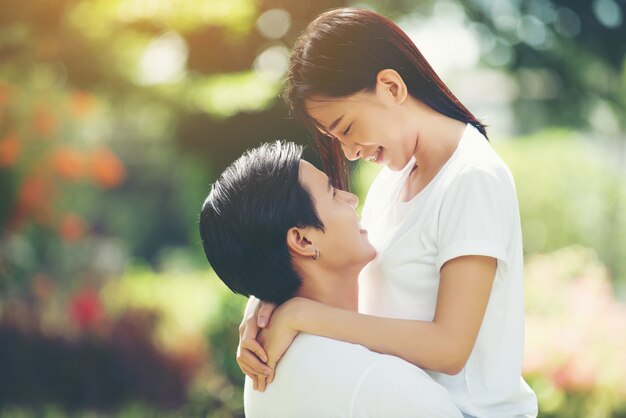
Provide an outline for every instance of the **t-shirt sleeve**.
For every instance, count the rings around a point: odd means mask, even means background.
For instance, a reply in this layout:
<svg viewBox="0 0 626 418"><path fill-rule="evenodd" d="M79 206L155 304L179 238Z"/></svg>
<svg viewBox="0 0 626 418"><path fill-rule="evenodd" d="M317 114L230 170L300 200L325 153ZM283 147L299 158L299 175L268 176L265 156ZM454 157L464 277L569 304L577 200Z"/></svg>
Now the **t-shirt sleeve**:
<svg viewBox="0 0 626 418"><path fill-rule="evenodd" d="M439 252L436 258L436 265L438 272L445 262L457 257L467 255L482 255L496 258L500 266L507 268L509 263L507 250L517 207L513 183L506 175L475 167L469 167L457 175L446 191L440 208L437 237Z"/></svg>
<svg viewBox="0 0 626 418"><path fill-rule="evenodd" d="M436 382L422 370L400 359L388 356L369 369L356 389L352 402L350 416L357 418L393 418L399 417L462 418L461 414L445 388Z"/></svg>

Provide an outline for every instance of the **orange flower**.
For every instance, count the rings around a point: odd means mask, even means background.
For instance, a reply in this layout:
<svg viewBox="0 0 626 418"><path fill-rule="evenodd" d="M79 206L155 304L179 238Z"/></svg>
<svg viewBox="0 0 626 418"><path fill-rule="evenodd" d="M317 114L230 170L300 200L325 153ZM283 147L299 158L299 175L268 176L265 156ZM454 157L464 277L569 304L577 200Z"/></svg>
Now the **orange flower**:
<svg viewBox="0 0 626 418"><path fill-rule="evenodd" d="M110 151L104 148L94 152L91 156L91 166L93 179L101 186L107 188L118 186L124 180L126 173L123 163Z"/></svg>
<svg viewBox="0 0 626 418"><path fill-rule="evenodd" d="M30 177L25 179L21 186L19 194L19 208L29 213L45 202L49 202L54 194L54 187L50 180L39 177Z"/></svg>
<svg viewBox="0 0 626 418"><path fill-rule="evenodd" d="M18 157L20 150L20 144L19 137L14 133L10 133L6 136L0 140L0 167L11 167L16 161Z"/></svg>
<svg viewBox="0 0 626 418"><path fill-rule="evenodd" d="M70 107L72 115L77 118L84 118L88 116L92 113L96 105L96 101L94 97L88 93L84 91L78 91L71 95L70 100Z"/></svg>
<svg viewBox="0 0 626 418"><path fill-rule="evenodd" d="M0 106L2 106L9 102L9 100L13 92L13 87L9 84L0 82Z"/></svg>
<svg viewBox="0 0 626 418"><path fill-rule="evenodd" d="M85 171L84 167L85 165L81 155L76 151L69 148L59 148L52 154L52 164L53 168L60 176L69 180L76 180L82 176Z"/></svg>
<svg viewBox="0 0 626 418"><path fill-rule="evenodd" d="M58 232L62 239L66 241L71 243L79 241L83 237L85 233L86 227L84 222L82 218L75 214L65 214L60 223L58 228Z"/></svg>
<svg viewBox="0 0 626 418"><path fill-rule="evenodd" d="M57 129L57 122L52 112L49 107L45 106L40 106L36 111L34 117L33 123L36 133L42 136L48 137L52 136L56 133Z"/></svg>
<svg viewBox="0 0 626 418"><path fill-rule="evenodd" d="M42 225L47 225L51 217L51 202L54 195L54 185L50 178L32 175L24 180L21 185L19 190L18 201L9 224L12 230L17 230L32 217Z"/></svg>

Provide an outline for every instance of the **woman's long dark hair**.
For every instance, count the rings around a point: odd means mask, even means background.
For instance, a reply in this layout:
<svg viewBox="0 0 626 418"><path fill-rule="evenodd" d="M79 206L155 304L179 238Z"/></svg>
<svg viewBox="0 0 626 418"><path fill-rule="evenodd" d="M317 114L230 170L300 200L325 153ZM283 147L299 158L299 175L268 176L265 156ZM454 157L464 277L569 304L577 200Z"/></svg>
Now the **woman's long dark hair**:
<svg viewBox="0 0 626 418"><path fill-rule="evenodd" d="M295 119L304 124L314 139L314 144L321 157L325 170L336 186L345 189L348 184L348 174L345 160L339 143L320 132L316 122L306 112L305 101L315 97L345 97L361 91L374 91L378 72L384 69L394 69L401 75L411 95L435 110L457 120L472 124L486 137L485 126L456 98L437 75L412 41L397 25L387 18L369 10L349 8L341 8L328 11L315 18L297 40L291 52L290 63L283 96Z"/></svg>

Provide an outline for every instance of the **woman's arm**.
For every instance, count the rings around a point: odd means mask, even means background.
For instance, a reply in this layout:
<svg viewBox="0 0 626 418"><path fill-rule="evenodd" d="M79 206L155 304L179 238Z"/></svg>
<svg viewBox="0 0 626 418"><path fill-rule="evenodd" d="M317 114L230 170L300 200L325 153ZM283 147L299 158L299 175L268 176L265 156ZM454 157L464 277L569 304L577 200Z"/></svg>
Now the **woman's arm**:
<svg viewBox="0 0 626 418"><path fill-rule="evenodd" d="M361 345L377 352L398 356L422 368L456 375L464 366L473 348L485 313L496 271L496 258L472 255L454 258L443 265L440 272L440 282L435 314L433 321L405 320L371 316L332 307L313 301L300 298L291 305L291 309L281 312L290 316L285 323L294 330L314 334ZM282 354L281 349L286 344L270 338L266 339L263 344L268 353L269 361L267 365L274 369L276 361ZM286 338L293 338L292 334L286 333Z"/></svg>
<svg viewBox="0 0 626 418"><path fill-rule="evenodd" d="M237 349L236 360L241 370L252 379L254 389L265 390L267 376L271 374L272 370L266 365L267 361L267 355L257 339L260 329L266 326L272 313L275 308L274 304L261 301L254 296L250 296L246 305L241 323L239 327L239 343Z"/></svg>

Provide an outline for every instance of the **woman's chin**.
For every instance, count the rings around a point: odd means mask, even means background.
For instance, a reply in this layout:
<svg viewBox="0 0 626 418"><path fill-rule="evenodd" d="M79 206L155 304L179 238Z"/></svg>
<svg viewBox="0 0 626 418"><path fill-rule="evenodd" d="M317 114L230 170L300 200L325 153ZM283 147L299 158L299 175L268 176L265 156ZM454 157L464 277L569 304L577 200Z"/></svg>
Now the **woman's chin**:
<svg viewBox="0 0 626 418"><path fill-rule="evenodd" d="M393 171L400 171L404 169L406 167L410 160L410 158L405 161L404 160L400 161L396 160L389 160L384 162L384 165L389 169Z"/></svg>

